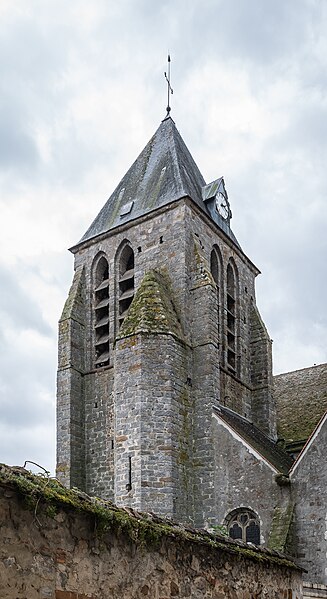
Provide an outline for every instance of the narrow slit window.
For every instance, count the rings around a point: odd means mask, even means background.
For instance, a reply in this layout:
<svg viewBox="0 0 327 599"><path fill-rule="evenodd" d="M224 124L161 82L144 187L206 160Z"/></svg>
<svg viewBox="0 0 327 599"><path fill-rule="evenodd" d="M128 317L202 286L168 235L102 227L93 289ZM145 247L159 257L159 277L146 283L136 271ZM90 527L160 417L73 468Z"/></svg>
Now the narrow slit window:
<svg viewBox="0 0 327 599"><path fill-rule="evenodd" d="M130 455L128 458L128 481L126 485L127 492L132 490L132 458Z"/></svg>
<svg viewBox="0 0 327 599"><path fill-rule="evenodd" d="M103 255L99 260L96 267L95 278L94 303L95 319L95 367L98 368L109 364L110 355L109 350L109 266L106 259Z"/></svg>

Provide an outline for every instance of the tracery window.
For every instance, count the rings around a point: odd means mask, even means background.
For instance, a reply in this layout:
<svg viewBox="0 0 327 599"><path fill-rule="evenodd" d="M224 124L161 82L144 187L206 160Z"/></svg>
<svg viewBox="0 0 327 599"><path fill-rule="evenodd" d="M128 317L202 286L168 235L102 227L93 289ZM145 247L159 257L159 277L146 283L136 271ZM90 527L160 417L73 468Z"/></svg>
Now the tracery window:
<svg viewBox="0 0 327 599"><path fill-rule="evenodd" d="M236 280L234 268L230 262L227 267L227 303L226 307L227 315L227 368L234 372L236 371Z"/></svg>
<svg viewBox="0 0 327 599"><path fill-rule="evenodd" d="M109 267L108 262L104 256L101 256L96 265L95 272L94 308L95 314L95 366L98 368L109 364L110 355L109 352Z"/></svg>
<svg viewBox="0 0 327 599"><path fill-rule="evenodd" d="M245 508L241 508L232 511L226 518L225 521L229 536L234 539L239 539L245 542L250 542L256 545L260 545L260 525L258 516L252 510Z"/></svg>
<svg viewBox="0 0 327 599"><path fill-rule="evenodd" d="M132 248L127 244L120 255L118 276L119 296L118 321L118 325L120 328L127 313L134 296L134 253Z"/></svg>

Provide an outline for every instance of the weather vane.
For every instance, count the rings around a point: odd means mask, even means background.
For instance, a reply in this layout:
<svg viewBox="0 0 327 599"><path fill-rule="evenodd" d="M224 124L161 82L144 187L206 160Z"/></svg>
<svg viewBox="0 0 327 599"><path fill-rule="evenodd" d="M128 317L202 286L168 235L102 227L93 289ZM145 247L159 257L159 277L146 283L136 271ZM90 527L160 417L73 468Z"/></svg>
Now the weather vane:
<svg viewBox="0 0 327 599"><path fill-rule="evenodd" d="M170 83L170 63L171 61L169 53L168 56L168 76L166 72L164 72L165 78L167 82L168 88L168 96L167 113L166 117L168 117L171 110L170 103L170 94L173 94L173 90Z"/></svg>

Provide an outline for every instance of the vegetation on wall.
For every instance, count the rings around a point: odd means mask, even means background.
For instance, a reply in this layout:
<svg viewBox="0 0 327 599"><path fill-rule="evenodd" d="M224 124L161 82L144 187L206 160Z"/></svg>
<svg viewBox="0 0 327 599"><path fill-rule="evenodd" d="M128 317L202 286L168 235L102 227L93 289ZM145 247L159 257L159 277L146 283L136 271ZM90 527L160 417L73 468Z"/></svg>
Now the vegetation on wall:
<svg viewBox="0 0 327 599"><path fill-rule="evenodd" d="M36 525L41 526L45 517L54 518L59 510L79 512L92 517L96 535L103 536L108 532L122 534L132 542L147 547L157 546L166 538L173 538L182 541L199 544L209 547L213 550L221 550L259 561L276 564L297 569L297 566L278 552L252 546L201 529L194 529L157 516L153 514L141 513L129 508L119 508L110 502L96 498L92 498L77 489L67 489L55 479L51 478L47 475L35 475L23 468L11 467L0 464L0 487L14 490L23 502L26 509L33 511Z"/></svg>

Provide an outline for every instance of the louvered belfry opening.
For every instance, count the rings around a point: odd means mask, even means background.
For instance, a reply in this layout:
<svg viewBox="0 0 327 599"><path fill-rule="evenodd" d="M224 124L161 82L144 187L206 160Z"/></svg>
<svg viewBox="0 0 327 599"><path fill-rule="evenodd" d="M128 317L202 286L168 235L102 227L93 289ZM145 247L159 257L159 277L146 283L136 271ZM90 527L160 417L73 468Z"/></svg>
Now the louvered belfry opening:
<svg viewBox="0 0 327 599"><path fill-rule="evenodd" d="M134 252L130 246L126 246L122 252L119 265L119 304L118 325L121 326L127 313L134 296Z"/></svg>
<svg viewBox="0 0 327 599"><path fill-rule="evenodd" d="M95 366L98 368L109 364L110 357L109 346L109 267L106 259L103 255L99 260L96 268L95 283L95 296L94 300L95 310Z"/></svg>
<svg viewBox="0 0 327 599"><path fill-rule="evenodd" d="M235 372L236 368L236 308L235 285L235 276L233 268L231 264L228 264L227 269L227 366L229 370Z"/></svg>

